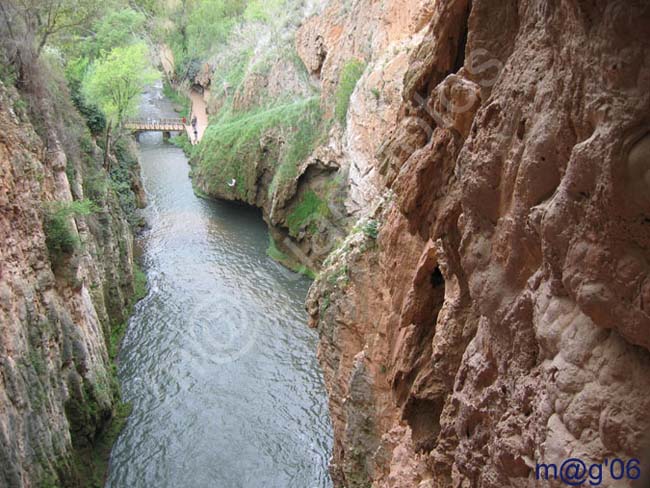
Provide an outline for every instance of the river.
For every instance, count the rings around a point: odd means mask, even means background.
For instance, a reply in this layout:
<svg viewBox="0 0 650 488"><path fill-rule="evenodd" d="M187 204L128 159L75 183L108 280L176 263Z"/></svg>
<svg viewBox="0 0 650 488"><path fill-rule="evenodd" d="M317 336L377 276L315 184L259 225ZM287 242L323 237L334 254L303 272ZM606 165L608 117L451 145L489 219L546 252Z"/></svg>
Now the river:
<svg viewBox="0 0 650 488"><path fill-rule="evenodd" d="M142 175L149 202L145 213L149 228L141 238L143 263L151 287L148 296L138 303L124 339L119 358L119 375L125 401L131 402L134 410L112 450L107 488L319 488L332 486L326 466L331 452L332 437L322 376L315 355L317 337L307 326L303 303L310 281L286 271L267 257L268 232L258 210L228 203L203 200L194 195L188 175L188 161L180 149L162 141L161 134L142 134L140 148ZM143 98L143 115L155 117L175 116L158 89Z"/></svg>

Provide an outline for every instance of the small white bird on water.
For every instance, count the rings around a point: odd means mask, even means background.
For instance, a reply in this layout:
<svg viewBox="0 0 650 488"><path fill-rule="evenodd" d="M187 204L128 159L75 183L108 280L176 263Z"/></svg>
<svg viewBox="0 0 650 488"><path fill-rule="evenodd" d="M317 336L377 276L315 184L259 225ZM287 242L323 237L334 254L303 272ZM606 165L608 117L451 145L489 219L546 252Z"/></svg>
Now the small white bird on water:
<svg viewBox="0 0 650 488"><path fill-rule="evenodd" d="M230 187L234 187L236 183L236 179L233 178L229 184L228 182L228 186Z"/></svg>

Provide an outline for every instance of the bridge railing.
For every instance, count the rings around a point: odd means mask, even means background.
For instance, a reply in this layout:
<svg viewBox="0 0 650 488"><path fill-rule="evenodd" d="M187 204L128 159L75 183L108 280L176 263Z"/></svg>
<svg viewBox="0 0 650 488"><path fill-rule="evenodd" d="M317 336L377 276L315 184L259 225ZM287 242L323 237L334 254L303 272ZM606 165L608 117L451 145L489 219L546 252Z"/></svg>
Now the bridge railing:
<svg viewBox="0 0 650 488"><path fill-rule="evenodd" d="M160 128L160 129L172 127L182 130L185 125L181 118L132 118L124 120L123 124L125 128Z"/></svg>

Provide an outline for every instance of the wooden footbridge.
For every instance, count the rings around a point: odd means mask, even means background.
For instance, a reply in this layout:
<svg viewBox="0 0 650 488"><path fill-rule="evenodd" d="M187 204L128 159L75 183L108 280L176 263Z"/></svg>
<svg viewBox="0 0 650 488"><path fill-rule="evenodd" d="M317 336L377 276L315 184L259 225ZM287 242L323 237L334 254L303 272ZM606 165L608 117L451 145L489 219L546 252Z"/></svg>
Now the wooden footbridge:
<svg viewBox="0 0 650 488"><path fill-rule="evenodd" d="M126 119L123 124L124 128L132 131L137 137L139 133L151 131L162 132L165 139L170 137L170 132L182 132L186 130L186 125L181 118L139 118L135 119Z"/></svg>

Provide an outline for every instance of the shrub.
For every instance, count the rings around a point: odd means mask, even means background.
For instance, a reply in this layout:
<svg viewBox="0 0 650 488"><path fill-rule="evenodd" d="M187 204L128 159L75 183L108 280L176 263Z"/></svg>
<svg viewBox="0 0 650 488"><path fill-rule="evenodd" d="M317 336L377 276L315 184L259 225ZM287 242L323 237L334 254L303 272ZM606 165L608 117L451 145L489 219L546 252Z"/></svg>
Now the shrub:
<svg viewBox="0 0 650 488"><path fill-rule="evenodd" d="M139 220L136 211L138 204L132 185L133 172L138 163L137 158L127 140L121 139L115 145L113 149L118 163L117 165L112 165L110 172L110 184L113 191L117 196L121 207L127 217L128 221L133 225L137 224Z"/></svg>
<svg viewBox="0 0 650 488"><path fill-rule="evenodd" d="M379 230L379 225L377 221L375 220L370 220L363 226L362 230L365 235L370 238L374 240L377 239Z"/></svg>
<svg viewBox="0 0 650 488"><path fill-rule="evenodd" d="M79 246L79 238L71 227L69 220L71 216L79 216L88 215L97 211L95 204L89 200L81 200L72 202L56 202L52 203L45 213L45 226L46 244L52 258L57 259L67 254L72 254Z"/></svg>
<svg viewBox="0 0 650 488"><path fill-rule="evenodd" d="M178 135L174 136L169 141L176 146L182 149L186 156L191 157L193 153L194 146L192 145L190 140L186 132L183 132Z"/></svg>
<svg viewBox="0 0 650 488"><path fill-rule="evenodd" d="M341 124L345 125L350 99L353 92L358 81L361 77L365 69L365 63L358 60L351 60L345 64L341 72L337 89L335 95L335 114L336 118Z"/></svg>

